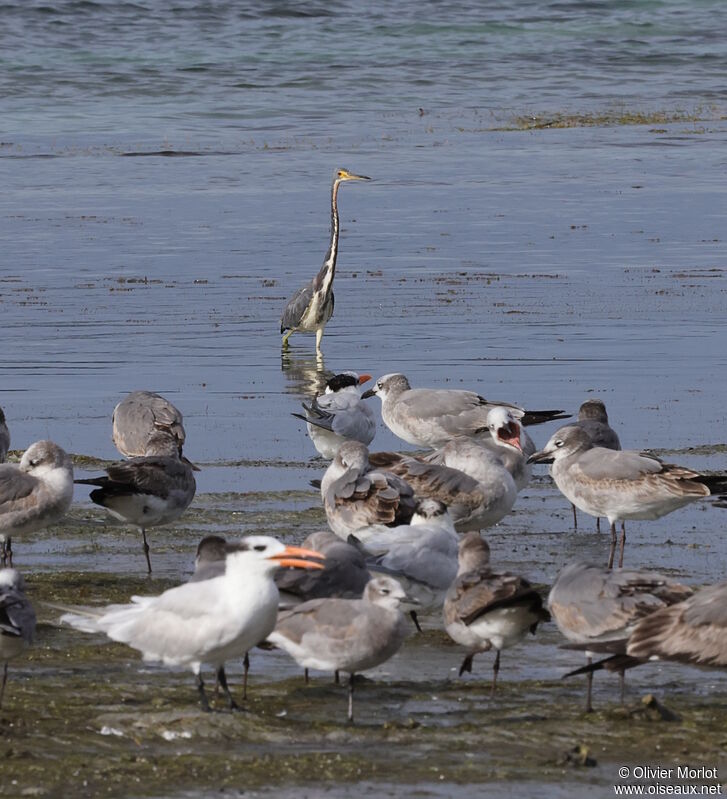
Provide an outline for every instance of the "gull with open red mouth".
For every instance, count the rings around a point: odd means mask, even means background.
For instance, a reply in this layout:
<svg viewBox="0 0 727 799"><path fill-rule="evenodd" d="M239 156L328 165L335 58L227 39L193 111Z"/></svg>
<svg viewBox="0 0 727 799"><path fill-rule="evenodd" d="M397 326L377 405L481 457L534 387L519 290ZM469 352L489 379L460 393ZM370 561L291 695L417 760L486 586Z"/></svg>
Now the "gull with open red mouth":
<svg viewBox="0 0 727 799"><path fill-rule="evenodd" d="M386 425L398 436L414 446L425 448L439 448L456 436L477 437L489 437L487 415L491 409L497 406L507 408L524 426L568 417L562 410L527 411L513 404L487 400L473 391L444 389L412 388L405 374L393 373L379 377L373 388L363 394L363 398L378 395L382 401L382 417Z"/></svg>

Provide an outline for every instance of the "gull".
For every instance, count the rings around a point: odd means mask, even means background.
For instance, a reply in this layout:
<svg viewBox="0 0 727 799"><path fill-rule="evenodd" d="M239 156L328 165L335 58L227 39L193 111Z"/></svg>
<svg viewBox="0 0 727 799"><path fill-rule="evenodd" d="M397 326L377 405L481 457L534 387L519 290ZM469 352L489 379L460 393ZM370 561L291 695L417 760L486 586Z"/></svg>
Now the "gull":
<svg viewBox="0 0 727 799"><path fill-rule="evenodd" d="M25 595L25 583L23 577L13 568L0 569L0 662L4 663L2 683L0 687L0 708L1 708L8 675L8 661L22 653L33 640L36 623L36 616L32 605Z"/></svg>
<svg viewBox="0 0 727 799"><path fill-rule="evenodd" d="M638 623L655 612L686 599L692 594L692 589L654 571L612 570L582 562L575 562L564 567L558 575L548 597L549 609L560 631L570 642L569 648L585 650L588 666L565 675L570 676L584 672L588 674L586 705L586 712L592 712L592 684L594 668L606 668L619 671L621 680L621 696L623 701L624 669L636 664L625 656L629 639ZM593 653L608 653L616 656L591 667Z"/></svg>
<svg viewBox="0 0 727 799"><path fill-rule="evenodd" d="M341 447L321 480L321 494L329 525L336 534L346 540L350 534L375 524L390 526L406 523L410 520L415 506L414 492L406 482L392 473L372 468L369 462L369 451L365 445L356 441L346 441Z"/></svg>
<svg viewBox="0 0 727 799"><path fill-rule="evenodd" d="M357 175L342 168L335 171L331 192L331 230L329 247L322 266L317 275L308 283L297 291L289 301L283 311L280 323L280 332L283 336L282 343L283 348L287 347L289 337L295 332L316 332L316 352L321 353L321 343L325 326L332 316L334 307L333 282L335 275L339 235L339 219L337 203L338 190L341 183L354 180L371 180L367 176Z"/></svg>
<svg viewBox="0 0 727 799"><path fill-rule="evenodd" d="M605 404L600 399L589 399L580 406L577 419L571 426L578 427L587 432L594 446L615 450L622 450L618 435L609 425ZM576 506L571 503L573 512L574 528L577 529L577 515ZM597 531L600 531L600 518L597 518Z"/></svg>
<svg viewBox="0 0 727 799"><path fill-rule="evenodd" d="M333 459L342 443L348 440L356 440L366 445L370 444L375 435L376 424L373 412L367 403L361 400L360 386L372 378L368 374L359 375L351 371L338 374L328 380L323 394L313 399L309 405L302 403L306 415L295 413L291 415L306 421L309 436L318 453L324 458Z"/></svg>
<svg viewBox="0 0 727 799"><path fill-rule="evenodd" d="M725 643L725 631L727 627L727 582L704 587L683 601L660 609L640 621L633 630L628 642L627 651L628 656L645 660L665 660L711 667L727 667L727 647Z"/></svg>
<svg viewBox="0 0 727 799"><path fill-rule="evenodd" d="M727 475L708 476L677 465L667 464L651 454L630 450L617 451L593 445L588 433L579 427L567 426L556 432L541 451L537 452L527 460L531 463L552 463L551 474L558 488L575 506L589 514L608 518L611 530L611 547L609 559L609 568L613 566L616 543L616 521L648 519L657 519L679 508L714 492L724 491L727 484ZM625 530L621 531L619 567L623 565Z"/></svg>
<svg viewBox="0 0 727 799"><path fill-rule="evenodd" d="M508 403L488 401L474 392L461 390L418 388L412 389L405 375L398 373L386 374L377 380L374 387L362 395L364 399L376 395L382 400L382 418L393 433L408 443L421 448L439 448L456 436L488 436L487 425L487 414L494 406L506 407L523 425L534 424L567 417L562 411L526 411L519 407Z"/></svg>
<svg viewBox="0 0 727 799"><path fill-rule="evenodd" d="M521 426L508 409L495 406L487 415L488 429L492 436L488 446L467 437L454 438L431 454L417 457L398 453L371 453L368 459L373 466L393 472L406 481L419 497L427 497L439 500L446 505L459 532L484 529L497 523L511 511L517 496L518 486L513 473L517 475L522 484L526 483L528 470L521 448Z"/></svg>
<svg viewBox="0 0 727 799"><path fill-rule="evenodd" d="M465 671L471 672L474 655L495 648L491 696L495 693L501 650L512 647L525 637L528 632L534 634L539 623L550 620L550 614L544 609L541 596L525 578L505 572L494 572L490 566L490 550L486 542L477 532L470 532L459 542L459 565L457 575L445 597L443 613L445 628L452 639L469 650L459 670L460 677Z"/></svg>
<svg viewBox="0 0 727 799"><path fill-rule="evenodd" d="M105 508L114 517L124 522L138 526L142 534L144 551L149 574L152 570L146 533L147 528L170 523L181 516L194 498L196 487L192 464L180 454L180 447L176 438L165 430L156 430L151 435L146 446L145 455L114 463L105 468L108 476L76 480L76 483L98 486L90 495L91 501Z"/></svg>
<svg viewBox="0 0 727 799"><path fill-rule="evenodd" d="M148 441L154 432L160 428L166 429L176 440L180 448L184 445L186 437L182 414L170 401L158 394L147 391L136 391L131 393L116 405L112 417L112 440L119 452L126 457L137 457L145 455Z"/></svg>
<svg viewBox="0 0 727 799"><path fill-rule="evenodd" d="M282 566L311 569L322 568L320 561L306 558L320 558L319 553L296 547L287 546L268 536L247 536L236 542L227 542L224 572L216 577L188 582L170 589L157 596L133 596L129 604L75 610L64 614L60 620L83 632L106 634L111 640L124 643L139 651L146 662L162 662L165 666L189 668L194 674L202 711L210 710L201 675L201 665L206 662L214 668L232 710L238 708L229 690L223 667L227 660L240 657L270 634L275 626L279 596L273 577L274 571Z"/></svg>
<svg viewBox="0 0 727 799"><path fill-rule="evenodd" d="M5 462L10 446L10 434L7 426L6 419L3 409L0 407L0 463Z"/></svg>
<svg viewBox="0 0 727 799"><path fill-rule="evenodd" d="M416 612L428 612L442 607L445 594L457 574L458 562L458 537L451 517L443 503L433 499L423 499L418 502L410 524L391 528L370 528L360 532L367 553L371 553L369 567L374 573L382 571L398 580L416 607L409 611L416 626L421 631Z"/></svg>
<svg viewBox="0 0 727 799"><path fill-rule="evenodd" d="M343 671L349 673L348 692L348 721L353 722L354 675L377 666L389 659L399 650L406 636L407 625L399 605L407 599L406 593L397 581L387 576L373 578L367 585L361 599L322 598L305 602L288 611L281 612L274 632L267 639L288 653L301 667L327 671Z"/></svg>
<svg viewBox="0 0 727 799"><path fill-rule="evenodd" d="M70 507L73 495L73 468L70 456L53 441L43 440L33 443L24 453L19 464L0 464L0 541L2 545L2 564L12 566L12 554L11 535L36 531L58 522L66 513Z"/></svg>

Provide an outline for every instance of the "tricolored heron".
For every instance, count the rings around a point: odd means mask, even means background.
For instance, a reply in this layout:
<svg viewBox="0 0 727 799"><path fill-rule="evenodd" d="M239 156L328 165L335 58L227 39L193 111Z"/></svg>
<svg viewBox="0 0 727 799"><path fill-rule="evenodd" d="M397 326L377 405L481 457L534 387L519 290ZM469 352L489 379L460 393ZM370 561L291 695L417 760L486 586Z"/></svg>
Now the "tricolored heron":
<svg viewBox="0 0 727 799"><path fill-rule="evenodd" d="M316 332L316 350L320 353L320 346L325 326L332 316L334 308L333 281L335 273L339 233L339 220L337 204L338 188L342 182L352 180L371 180L368 177L354 174L342 168L335 172L331 194L331 241L323 264L317 275L308 283L296 292L285 307L281 319L280 331L283 336L282 345L286 348L289 337L295 332Z"/></svg>

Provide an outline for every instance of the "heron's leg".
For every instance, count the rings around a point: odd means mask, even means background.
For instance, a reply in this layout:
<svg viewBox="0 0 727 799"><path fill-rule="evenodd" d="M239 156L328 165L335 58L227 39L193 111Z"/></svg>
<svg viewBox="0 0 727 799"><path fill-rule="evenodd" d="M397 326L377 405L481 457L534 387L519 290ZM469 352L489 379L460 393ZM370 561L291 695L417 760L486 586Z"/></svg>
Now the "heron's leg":
<svg viewBox="0 0 727 799"><path fill-rule="evenodd" d="M210 708L209 704L204 688L204 684L200 672L196 672L195 679L199 695L201 707L203 712L210 712Z"/></svg>
<svg viewBox="0 0 727 799"><path fill-rule="evenodd" d="M143 539L143 550L146 558L148 570L148 574L152 574L152 571L149 552L150 552L150 548L147 540L145 528L141 528L142 535Z"/></svg>
<svg viewBox="0 0 727 799"><path fill-rule="evenodd" d="M626 538L625 527L625 523L626 522L622 521L621 526L620 551L619 568L623 568L623 563L625 543Z"/></svg>
<svg viewBox="0 0 727 799"><path fill-rule="evenodd" d="M288 345L288 340L293 333L294 331L293 329L289 329L283 336L282 341L282 347L287 347Z"/></svg>
<svg viewBox="0 0 727 799"><path fill-rule="evenodd" d="M571 503L572 507L573 517L573 522L574 530L578 530L577 514L577 510L575 505Z"/></svg>
<svg viewBox="0 0 727 799"><path fill-rule="evenodd" d="M353 712L353 704L354 682L354 673L350 673L348 689L348 721L353 723L354 719Z"/></svg>
<svg viewBox="0 0 727 799"><path fill-rule="evenodd" d="M612 522L610 526L611 538L611 545L608 563L607 567L609 570L613 568L613 564L614 560L616 544L616 535L615 522Z"/></svg>
<svg viewBox="0 0 727 799"><path fill-rule="evenodd" d="M491 691L491 698L494 697L496 686L497 676L499 671L500 665L500 651L498 648L495 660L493 666L493 675Z"/></svg>
<svg viewBox="0 0 727 799"><path fill-rule="evenodd" d="M321 353L321 343L324 332L324 327L321 327L316 330L316 351Z"/></svg>
<svg viewBox="0 0 727 799"><path fill-rule="evenodd" d="M232 696L228 686L224 666L221 666L217 671L217 679L228 700L230 710L235 711L241 709Z"/></svg>

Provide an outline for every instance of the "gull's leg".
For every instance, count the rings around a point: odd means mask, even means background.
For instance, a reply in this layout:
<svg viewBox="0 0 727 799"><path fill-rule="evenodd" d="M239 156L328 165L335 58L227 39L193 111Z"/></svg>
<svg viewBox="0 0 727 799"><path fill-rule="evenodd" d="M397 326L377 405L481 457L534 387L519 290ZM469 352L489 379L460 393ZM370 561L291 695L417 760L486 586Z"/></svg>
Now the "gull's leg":
<svg viewBox="0 0 727 799"><path fill-rule="evenodd" d="M146 558L148 570L148 574L152 574L152 571L149 552L150 552L150 548L147 540L145 528L141 528L142 535L143 539L143 550Z"/></svg>

